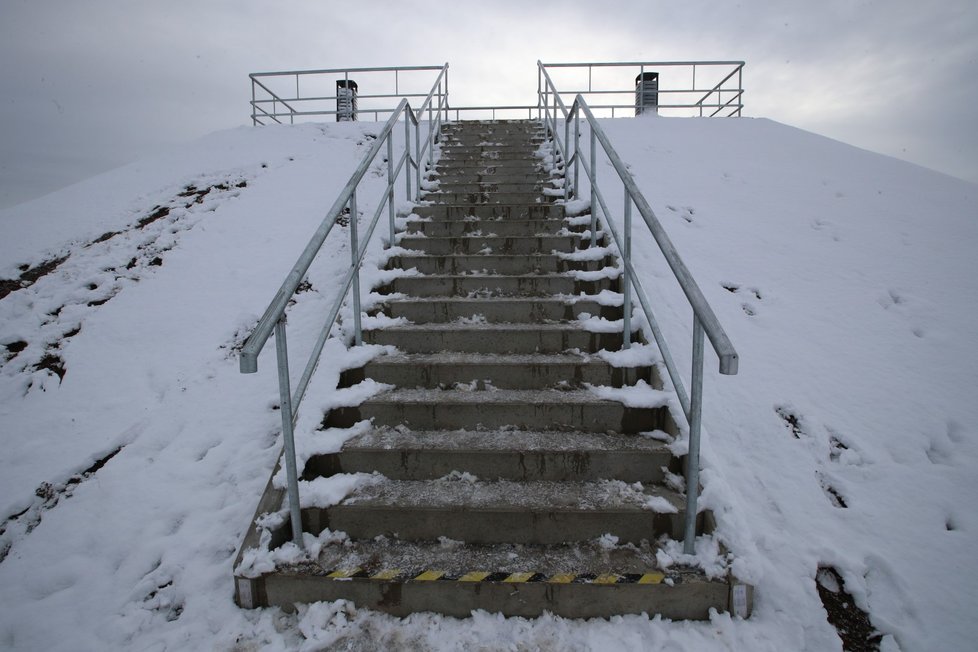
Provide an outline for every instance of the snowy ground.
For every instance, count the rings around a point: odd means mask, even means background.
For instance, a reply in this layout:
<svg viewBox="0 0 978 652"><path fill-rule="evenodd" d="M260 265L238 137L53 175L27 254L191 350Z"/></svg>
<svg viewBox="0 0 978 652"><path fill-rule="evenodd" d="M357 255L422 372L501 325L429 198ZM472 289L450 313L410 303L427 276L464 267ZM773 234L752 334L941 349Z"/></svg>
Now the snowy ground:
<svg viewBox="0 0 978 652"><path fill-rule="evenodd" d="M833 650L841 645L815 589L818 566L833 566L882 634L884 650L972 649L978 628L969 611L978 601L978 506L978 432L976 327L978 288L971 261L978 242L978 187L767 121L648 119L603 122L741 353L740 375L720 378L710 357L706 388L703 499L717 514L719 535L737 557L733 570L757 587L754 617L744 622L720 614L707 623L675 623L636 616L591 622L509 619L479 612L465 621L420 614L403 621L337 604L314 604L291 616L272 609L243 612L232 604L232 559L280 448L274 365L263 355L259 375L241 376L233 350L273 293L380 126L334 124L233 130L0 213L0 279L19 279L26 264L28 286L0 298L0 648L17 650L356 649L626 649ZM290 351L296 360L307 350L350 253L340 228L310 275L312 286L290 311ZM637 220L634 251L674 351L686 369L689 313L684 300ZM370 172L360 209L369 215L386 172ZM66 260L33 282L29 271L67 256Z"/></svg>

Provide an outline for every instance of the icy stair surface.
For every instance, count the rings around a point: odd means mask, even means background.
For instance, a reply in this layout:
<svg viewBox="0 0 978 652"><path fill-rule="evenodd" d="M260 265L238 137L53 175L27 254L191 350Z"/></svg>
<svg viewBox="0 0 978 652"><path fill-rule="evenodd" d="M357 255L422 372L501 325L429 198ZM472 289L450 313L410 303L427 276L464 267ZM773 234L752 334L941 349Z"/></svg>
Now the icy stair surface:
<svg viewBox="0 0 978 652"><path fill-rule="evenodd" d="M291 610L296 603L341 599L398 616L426 610L464 618L477 609L517 616L536 616L546 612L578 619L644 612L677 619L706 619L711 609L730 612L746 587L733 583L726 572L660 562L664 545L677 552L683 533L682 460L666 444L677 432L651 358L630 357L625 365L608 353L620 350L623 341L619 265L603 238L583 257L591 236L566 219L560 196L563 178L545 167L539 151L545 139L537 121L451 123L443 127L440 158L425 187L429 188L400 236L401 253L388 261L389 268L411 271L377 290L388 298L375 308L380 326L364 331L364 341L398 348L342 375L340 385L346 388L367 380L394 386L356 405L330 410L321 427L358 429L338 452L312 455L299 470L305 483L346 474L371 474L340 502L303 504L303 531L324 542L315 559L276 558L275 568L236 572L236 598L244 606L279 605ZM261 527L253 526L243 545L237 568L250 547L279 546L290 536L287 520L262 541ZM258 514L281 511L285 493L269 484ZM711 513L697 515L697 534L709 535L714 527ZM615 399L622 387L629 393L628 405Z"/></svg>

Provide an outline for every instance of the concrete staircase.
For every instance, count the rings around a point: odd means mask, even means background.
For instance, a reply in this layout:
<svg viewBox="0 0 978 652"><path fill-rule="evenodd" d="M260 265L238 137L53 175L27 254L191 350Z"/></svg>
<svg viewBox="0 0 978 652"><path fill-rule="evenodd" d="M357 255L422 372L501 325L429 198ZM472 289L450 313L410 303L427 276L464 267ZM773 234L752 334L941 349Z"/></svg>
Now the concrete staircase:
<svg viewBox="0 0 978 652"><path fill-rule="evenodd" d="M303 509L303 529L316 535L328 528L348 535L344 543L325 546L316 561L282 565L258 577L237 577L237 600L246 607L344 598L360 606L400 615L426 610L462 617L477 609L524 617L549 613L578 618L645 612L671 618L706 619L710 608L729 611L736 591L728 578L708 578L692 567L659 568L656 557L661 536L682 539L684 501L675 481L683 465L662 442L678 431L666 407L632 407L600 397L590 387L660 386L653 366L613 366L597 352L620 350L622 312L615 258L582 256L582 231L565 220L563 204L553 203L555 181L536 154L543 140L538 122L455 122L444 127L440 160L432 179L439 182L399 240L404 252L389 261L390 268L417 269L421 275L399 277L380 291L389 297L377 311L408 323L364 331L365 342L397 346L398 351L345 373L340 384L347 387L368 378L396 387L356 406L331 410L323 427L349 427L369 418L372 429L347 441L340 453L312 457L303 471L306 479L342 473L377 472L384 476L331 507ZM258 512L275 512L283 498L270 485ZM699 514L699 532L712 530L711 514ZM258 544L259 532L254 526L241 550ZM273 546L286 538L287 524L273 535Z"/></svg>

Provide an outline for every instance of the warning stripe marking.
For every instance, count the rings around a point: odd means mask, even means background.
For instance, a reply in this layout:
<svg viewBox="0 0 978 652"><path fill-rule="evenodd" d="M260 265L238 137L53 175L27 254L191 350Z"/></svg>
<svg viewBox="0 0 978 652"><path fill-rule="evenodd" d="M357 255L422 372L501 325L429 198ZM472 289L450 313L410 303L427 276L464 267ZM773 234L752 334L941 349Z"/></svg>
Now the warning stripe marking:
<svg viewBox="0 0 978 652"><path fill-rule="evenodd" d="M642 574L636 573L617 574L609 573L596 575L591 573L556 573L551 575L535 572L519 572L511 573L503 572L471 571L461 574L438 570L406 571L399 569L382 569L375 572L368 572L359 567L335 569L325 574L327 578L338 580L363 579L382 581L454 581L472 583L487 582L512 583L587 584L605 585L626 584L657 585L662 583L666 578L665 574L655 571Z"/></svg>

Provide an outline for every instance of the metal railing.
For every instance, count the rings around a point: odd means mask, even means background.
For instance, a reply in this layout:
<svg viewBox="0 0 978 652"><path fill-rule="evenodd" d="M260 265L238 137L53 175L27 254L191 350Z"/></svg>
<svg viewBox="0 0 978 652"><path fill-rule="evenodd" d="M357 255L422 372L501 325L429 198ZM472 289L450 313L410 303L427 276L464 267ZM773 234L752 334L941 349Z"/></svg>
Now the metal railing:
<svg viewBox="0 0 978 652"><path fill-rule="evenodd" d="M686 461L686 506L684 528L684 553L693 555L699 486L699 464L705 332L719 358L719 373L729 375L738 373L738 355L713 311L648 203L581 94L577 94L569 110L544 66L540 62L541 92L540 101L547 131L563 164L565 178L569 172L568 187L572 197L579 197L581 189L580 168L584 169L589 184L591 211L591 247L597 244L599 213L618 247L624 268L622 276L623 304L623 347L629 349L631 342L631 312L633 291L645 315L681 405L689 430L689 445ZM636 207L685 295L693 313L691 379L688 393L631 259L632 205ZM624 187L621 230L616 228L605 197L598 185L597 172L598 142ZM583 113L590 134L588 157L581 148L581 117ZM563 130L557 125L560 116L563 123Z"/></svg>
<svg viewBox="0 0 978 652"><path fill-rule="evenodd" d="M359 81L363 85L390 89L390 91L356 95L357 105L356 113L371 115L375 121L391 113L399 100L425 98L429 96L427 82L433 73L437 73L437 80L434 85L438 105L447 108L448 86L448 63L441 66L414 66L359 68L342 68L311 70L251 73L251 116L254 125L286 122L290 124L307 119L320 119L324 116L342 115L344 111L337 104L347 98L337 96L335 82L341 81L347 89L350 83Z"/></svg>
<svg viewBox="0 0 978 652"><path fill-rule="evenodd" d="M285 463L293 539L299 547L303 547L294 438L296 415L341 307L352 287L352 307L355 344L362 344L359 271L382 211L387 208L389 227L388 246L393 246L395 239L395 185L403 170L407 201L420 201L422 161L427 154L429 167L434 163L434 144L441 126L443 112L447 104L447 95L440 92L442 81L447 72L446 63L417 113L413 111L407 97L401 100L346 184L247 339L240 354L240 372L253 374L258 368L258 356L273 332L275 336ZM349 214L351 263L335 300L314 345L294 392L291 388L286 329L286 309L338 219L347 210ZM361 243L358 231L357 190L361 181L382 150L386 150L387 184L382 200L378 204ZM395 163L393 148L394 128L403 115L404 127L404 151ZM430 117L422 146L422 123L418 120L427 112ZM412 171L415 181L412 187Z"/></svg>
<svg viewBox="0 0 978 652"><path fill-rule="evenodd" d="M665 115L741 117L743 106L743 61L686 61L682 62L624 62L538 63L538 97L545 92L545 77L559 76L560 90L556 92L568 99L581 95L593 102L590 106L591 110L612 117L622 117L630 112L634 115L653 109ZM646 73L657 75L654 93L657 97L655 104L645 104L647 94L637 92L637 78L643 78ZM669 99L664 102L658 101L658 95ZM660 68L669 71L660 73Z"/></svg>

